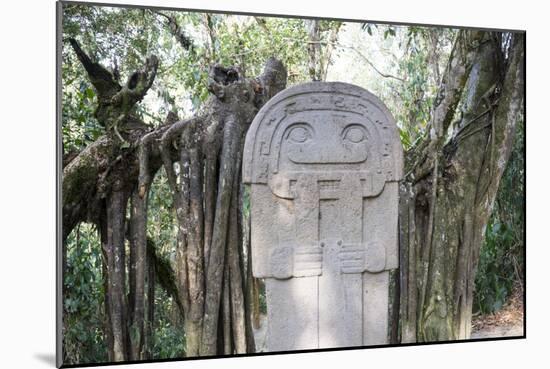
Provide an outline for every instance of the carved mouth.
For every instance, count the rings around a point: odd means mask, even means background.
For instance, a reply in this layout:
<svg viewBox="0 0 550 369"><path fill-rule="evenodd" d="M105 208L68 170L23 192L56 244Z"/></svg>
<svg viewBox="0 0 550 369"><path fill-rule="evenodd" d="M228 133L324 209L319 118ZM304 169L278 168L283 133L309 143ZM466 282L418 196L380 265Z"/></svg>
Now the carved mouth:
<svg viewBox="0 0 550 369"><path fill-rule="evenodd" d="M361 163L367 160L368 155L368 151L365 144L355 144L354 147L339 145L335 147L315 145L290 145L287 149L287 155L290 161L297 164L354 164Z"/></svg>

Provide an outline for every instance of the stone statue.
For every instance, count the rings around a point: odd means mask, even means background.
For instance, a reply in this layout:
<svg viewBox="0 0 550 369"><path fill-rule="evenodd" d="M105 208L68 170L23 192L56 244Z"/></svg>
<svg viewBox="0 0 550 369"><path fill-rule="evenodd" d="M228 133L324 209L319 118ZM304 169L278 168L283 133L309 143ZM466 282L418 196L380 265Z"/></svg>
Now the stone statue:
<svg viewBox="0 0 550 369"><path fill-rule="evenodd" d="M291 87L273 97L258 113L247 134L244 153L243 181L251 185L251 239L253 276L265 279L268 311L267 351L275 351L387 344L389 271L398 267L398 182L402 176L403 154L397 127L389 111L378 98L358 86L335 82L314 82Z"/></svg>

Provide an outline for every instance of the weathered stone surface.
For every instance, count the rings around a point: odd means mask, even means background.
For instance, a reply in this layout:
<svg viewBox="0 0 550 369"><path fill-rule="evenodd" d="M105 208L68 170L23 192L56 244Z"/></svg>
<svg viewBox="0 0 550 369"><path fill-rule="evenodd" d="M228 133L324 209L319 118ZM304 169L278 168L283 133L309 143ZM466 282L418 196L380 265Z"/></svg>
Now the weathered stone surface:
<svg viewBox="0 0 550 369"><path fill-rule="evenodd" d="M362 88L350 84L313 82L292 87L276 95L258 113L247 134L243 167L244 182L251 185L251 234L253 275L259 278L266 278L268 313L267 350L272 351L383 344L387 342L389 270L398 267L397 232L398 182L402 175L403 156L397 128L391 114L380 100Z"/></svg>

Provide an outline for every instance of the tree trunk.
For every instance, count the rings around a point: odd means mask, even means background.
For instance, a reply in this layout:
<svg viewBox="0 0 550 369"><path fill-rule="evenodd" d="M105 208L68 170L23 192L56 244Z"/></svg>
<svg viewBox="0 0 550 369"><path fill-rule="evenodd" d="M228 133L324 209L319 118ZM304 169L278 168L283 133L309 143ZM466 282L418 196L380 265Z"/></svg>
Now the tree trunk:
<svg viewBox="0 0 550 369"><path fill-rule="evenodd" d="M497 34L486 32L460 31L458 35L434 105L429 137L406 154L406 176L400 187L399 231L400 235L400 298L401 342L421 342L470 338L474 282L481 246L500 180L509 157L517 122L522 119L523 89L524 34L511 34L511 46L507 51Z"/></svg>
<svg viewBox="0 0 550 369"><path fill-rule="evenodd" d="M131 205L131 214L130 231L131 235L130 254L130 291L129 312L130 360L137 360L144 358L143 348L144 346L144 324L146 320L145 311L145 294L147 266L147 246L146 223L147 201L148 187L143 197L136 191L132 192Z"/></svg>
<svg viewBox="0 0 550 369"><path fill-rule="evenodd" d="M144 352L143 359L148 360L153 359L153 344L154 322L154 311L155 289L155 267L150 253L148 253L147 272L147 286L148 290L147 295L147 318L144 324Z"/></svg>
<svg viewBox="0 0 550 369"><path fill-rule="evenodd" d="M235 172L242 131L241 123L230 117L224 127L224 134L220 166L220 177L213 232L212 245L210 251L209 263L206 279L205 317L201 350L201 355L216 355L217 326L221 291L225 261L226 240L228 229L229 211Z"/></svg>
<svg viewBox="0 0 550 369"><path fill-rule="evenodd" d="M107 243L105 252L107 256L107 272L108 276L107 293L109 300L109 313L112 333L113 337L113 357L114 361L124 361L128 359L127 334L127 304L125 290L126 272L124 244L125 238L125 215L128 196L122 190L115 190L107 200L108 205L107 210Z"/></svg>
<svg viewBox="0 0 550 369"><path fill-rule="evenodd" d="M321 80L322 69L321 62L321 56L320 33L320 20L313 19L306 22L308 33L308 43L307 48L309 61L308 62L309 74L312 81L317 81Z"/></svg>
<svg viewBox="0 0 550 369"><path fill-rule="evenodd" d="M249 322L246 318L245 299L244 295L245 271L243 263L241 258L243 242L242 235L242 225L240 215L239 193L241 188L241 166L237 165L232 191L230 217L233 221L230 224L228 232L228 256L227 264L229 268L229 273L231 297L231 318L235 349L235 353L242 354L247 353L247 341L246 326ZM242 157L242 144L239 151L239 157Z"/></svg>
<svg viewBox="0 0 550 369"><path fill-rule="evenodd" d="M63 240L80 221L92 221L100 226L105 266L107 337L110 361L135 360L151 357L155 280L174 297L183 315L186 337L186 356L222 354L223 342L218 342L219 332L226 335L227 353L247 352L253 347L250 325L251 319L246 318L243 287L245 280L242 235L238 209L240 196L239 174L242 152L243 135L260 107L270 98L286 86L286 68L275 58L268 59L263 74L253 79L245 79L236 68L211 67L209 89L213 95L203 108L205 114L181 121L173 114L169 114L164 125L153 130L135 117L134 107L145 95L156 75L158 60L153 56L147 59L143 68L133 73L125 85L121 85L113 73L91 59L74 40L69 40L98 94L97 119L106 129L106 134L66 163L63 175ZM147 200L154 175L163 166L173 193L173 205L178 223L175 278L169 266L151 251L147 252L149 245L146 235L147 215ZM220 312L223 270L227 273L225 288L227 299L222 316ZM126 204L131 193L132 202L129 232L125 230ZM126 266L125 237L130 241L130 257ZM126 267L129 271L129 282L126 286ZM144 293L148 282L147 305Z"/></svg>

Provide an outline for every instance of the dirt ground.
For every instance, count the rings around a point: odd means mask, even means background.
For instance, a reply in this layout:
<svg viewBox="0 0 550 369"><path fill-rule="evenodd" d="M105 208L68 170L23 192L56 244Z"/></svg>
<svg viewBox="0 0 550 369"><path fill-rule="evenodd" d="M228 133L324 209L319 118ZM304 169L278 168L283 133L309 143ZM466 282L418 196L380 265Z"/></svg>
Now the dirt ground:
<svg viewBox="0 0 550 369"><path fill-rule="evenodd" d="M521 287L517 287L514 291L512 295L503 308L495 313L474 317L472 324L472 331L471 338L489 338L513 336L523 336L523 320L524 316L523 295Z"/></svg>

